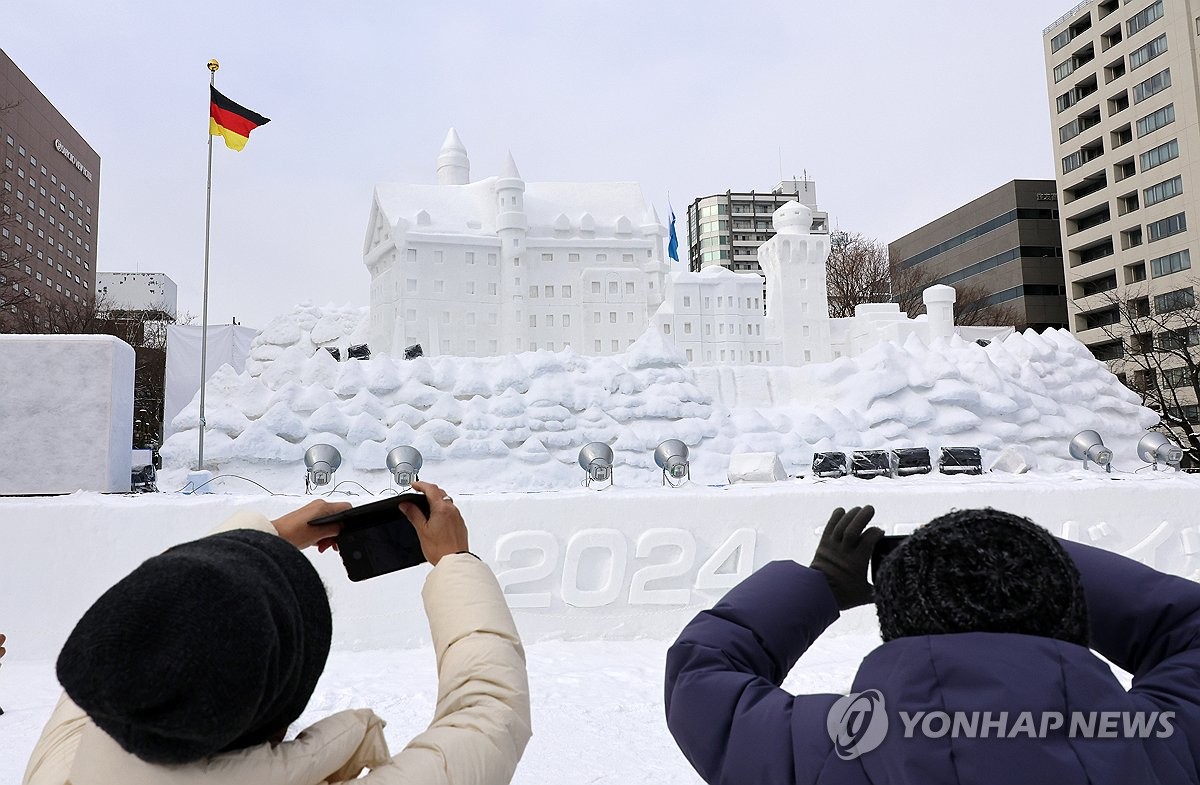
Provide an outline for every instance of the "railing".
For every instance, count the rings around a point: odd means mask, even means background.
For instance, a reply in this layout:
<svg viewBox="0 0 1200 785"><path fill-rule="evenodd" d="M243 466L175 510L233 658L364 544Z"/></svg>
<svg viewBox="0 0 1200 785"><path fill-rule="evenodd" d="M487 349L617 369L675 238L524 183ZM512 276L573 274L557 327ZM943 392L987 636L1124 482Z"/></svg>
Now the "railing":
<svg viewBox="0 0 1200 785"><path fill-rule="evenodd" d="M1066 21L1077 15L1085 8L1095 2L1095 0L1084 0L1042 31L1044 36L1054 29Z"/></svg>

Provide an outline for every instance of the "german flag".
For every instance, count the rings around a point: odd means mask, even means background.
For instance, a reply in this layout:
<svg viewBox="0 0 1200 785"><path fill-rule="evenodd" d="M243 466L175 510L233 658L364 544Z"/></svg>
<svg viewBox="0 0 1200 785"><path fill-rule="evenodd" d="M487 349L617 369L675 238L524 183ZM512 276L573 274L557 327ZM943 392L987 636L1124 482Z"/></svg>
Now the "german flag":
<svg viewBox="0 0 1200 785"><path fill-rule="evenodd" d="M227 147L240 152L244 147L252 130L269 122L269 119L244 107L229 99L210 85L210 135L223 137Z"/></svg>

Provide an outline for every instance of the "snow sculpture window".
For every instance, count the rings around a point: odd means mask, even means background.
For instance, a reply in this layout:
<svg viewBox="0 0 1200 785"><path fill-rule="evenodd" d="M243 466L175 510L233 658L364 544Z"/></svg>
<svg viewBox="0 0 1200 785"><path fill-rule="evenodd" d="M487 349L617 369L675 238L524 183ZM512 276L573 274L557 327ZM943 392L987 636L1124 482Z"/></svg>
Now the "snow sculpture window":
<svg viewBox="0 0 1200 785"><path fill-rule="evenodd" d="M592 281L592 294L601 294L601 283L598 281Z"/></svg>
<svg viewBox="0 0 1200 785"><path fill-rule="evenodd" d="M593 319L593 323L597 323L597 324L601 322L601 313L597 311L593 313L594 318Z"/></svg>
<svg viewBox="0 0 1200 785"><path fill-rule="evenodd" d="M671 325L669 324L663 324L663 333L667 335L671 335Z"/></svg>
<svg viewBox="0 0 1200 785"><path fill-rule="evenodd" d="M609 294L614 295L618 294L618 282L614 281L611 281L608 288Z"/></svg>
<svg viewBox="0 0 1200 785"><path fill-rule="evenodd" d="M466 314L466 324L469 326L474 326L476 322L476 315L473 311Z"/></svg>
<svg viewBox="0 0 1200 785"><path fill-rule="evenodd" d="M444 263L444 252L440 250L434 252L434 259L435 263Z"/></svg>
<svg viewBox="0 0 1200 785"><path fill-rule="evenodd" d="M685 322L684 327L684 334L692 334L692 322Z"/></svg>
<svg viewBox="0 0 1200 785"><path fill-rule="evenodd" d="M418 283L417 279L406 279L406 291L409 293L416 293L418 290Z"/></svg>
<svg viewBox="0 0 1200 785"><path fill-rule="evenodd" d="M537 326L536 321L536 315L530 315L529 320L529 327L534 328Z"/></svg>
<svg viewBox="0 0 1200 785"><path fill-rule="evenodd" d="M549 313L546 317L546 327L554 327L554 315Z"/></svg>
<svg viewBox="0 0 1200 785"><path fill-rule="evenodd" d="M465 252L465 262L472 265L475 264L475 256L474 252Z"/></svg>
<svg viewBox="0 0 1200 785"><path fill-rule="evenodd" d="M450 313L447 311L443 311L441 315L441 323L446 324L450 323Z"/></svg>
<svg viewBox="0 0 1200 785"><path fill-rule="evenodd" d="M598 352L602 352L601 341L598 339L594 341L594 351Z"/></svg>
<svg viewBox="0 0 1200 785"><path fill-rule="evenodd" d="M544 262L553 262L553 253L543 253L541 256L541 260Z"/></svg>
<svg viewBox="0 0 1200 785"><path fill-rule="evenodd" d="M686 308L691 307L691 298L688 296L683 296L683 306Z"/></svg>
<svg viewBox="0 0 1200 785"><path fill-rule="evenodd" d="M570 314L562 314L562 326L565 328L570 326Z"/></svg>
<svg viewBox="0 0 1200 785"><path fill-rule="evenodd" d="M609 313L609 322L613 324L617 323L617 313L614 311Z"/></svg>
<svg viewBox="0 0 1200 785"><path fill-rule="evenodd" d="M413 262L417 261L417 251L415 248L411 248L406 251L407 260Z"/></svg>
<svg viewBox="0 0 1200 785"><path fill-rule="evenodd" d="M406 312L406 321L416 321L417 317L416 309L409 308Z"/></svg>
<svg viewBox="0 0 1200 785"><path fill-rule="evenodd" d="M489 283L488 286L489 292L488 290L489 295L497 295L497 283Z"/></svg>
<svg viewBox="0 0 1200 785"><path fill-rule="evenodd" d="M607 254L603 253L598 253L596 256L596 262L602 262L607 261Z"/></svg>
<svg viewBox="0 0 1200 785"><path fill-rule="evenodd" d="M444 280L435 280L434 285L434 293L444 293Z"/></svg>
<svg viewBox="0 0 1200 785"><path fill-rule="evenodd" d="M554 298L554 286L550 285L544 286L544 294L546 298Z"/></svg>
<svg viewBox="0 0 1200 785"><path fill-rule="evenodd" d="M475 282L470 281L466 283L466 293L469 295L475 295Z"/></svg>
<svg viewBox="0 0 1200 785"><path fill-rule="evenodd" d="M686 352L686 358L690 363L693 359L693 352L691 349L687 349Z"/></svg>
<svg viewBox="0 0 1200 785"><path fill-rule="evenodd" d="M495 266L497 263L497 254L493 253L488 253L488 262L489 266Z"/></svg>
<svg viewBox="0 0 1200 785"><path fill-rule="evenodd" d="M631 324L634 323L634 316L633 312L627 312L627 323Z"/></svg>
<svg viewBox="0 0 1200 785"><path fill-rule="evenodd" d="M489 352L493 353L493 354L497 353L498 349L498 342L495 340L489 340Z"/></svg>
<svg viewBox="0 0 1200 785"><path fill-rule="evenodd" d="M611 351L615 352L619 352L619 340L613 339L611 342Z"/></svg>
<svg viewBox="0 0 1200 785"><path fill-rule="evenodd" d="M568 299L572 297L572 285L564 285L562 288L562 297Z"/></svg>
<svg viewBox="0 0 1200 785"><path fill-rule="evenodd" d="M489 325L497 325L497 314L494 312L489 313Z"/></svg>
<svg viewBox="0 0 1200 785"><path fill-rule="evenodd" d="M568 257L569 263L578 263L580 260L580 254L576 253L569 253Z"/></svg>
<svg viewBox="0 0 1200 785"><path fill-rule="evenodd" d="M635 286L633 282L626 282L625 291L627 295L633 295L635 292Z"/></svg>
<svg viewBox="0 0 1200 785"><path fill-rule="evenodd" d="M539 295L539 291L537 285L531 285L529 288L529 297L532 299L536 299Z"/></svg>

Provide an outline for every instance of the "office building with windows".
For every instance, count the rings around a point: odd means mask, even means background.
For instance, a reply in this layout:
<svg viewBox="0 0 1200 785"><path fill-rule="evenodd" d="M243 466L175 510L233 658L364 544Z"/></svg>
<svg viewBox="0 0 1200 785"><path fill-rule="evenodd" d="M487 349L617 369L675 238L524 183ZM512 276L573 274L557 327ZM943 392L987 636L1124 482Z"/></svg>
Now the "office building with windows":
<svg viewBox="0 0 1200 785"><path fill-rule="evenodd" d="M1055 182L1051 180L1014 180L964 205L889 244L889 256L900 268L899 281L911 281L919 289L936 284L955 286L959 293L956 311L980 311L979 317L1003 307L1016 326L1038 329L1067 327L1067 319L1062 250Z"/></svg>
<svg viewBox="0 0 1200 785"><path fill-rule="evenodd" d="M769 192L731 192L697 198L688 207L689 270L696 272L714 265L720 265L733 271L761 273L757 255L759 247L773 236L772 214L787 202L797 201L813 210L813 234L828 234L828 214L817 210L816 186L814 181L793 179L781 182Z"/></svg>
<svg viewBox="0 0 1200 785"><path fill-rule="evenodd" d="M101 157L4 51L0 50L0 283L0 329L37 332L61 310L87 306L95 289L96 271L96 247Z"/></svg>

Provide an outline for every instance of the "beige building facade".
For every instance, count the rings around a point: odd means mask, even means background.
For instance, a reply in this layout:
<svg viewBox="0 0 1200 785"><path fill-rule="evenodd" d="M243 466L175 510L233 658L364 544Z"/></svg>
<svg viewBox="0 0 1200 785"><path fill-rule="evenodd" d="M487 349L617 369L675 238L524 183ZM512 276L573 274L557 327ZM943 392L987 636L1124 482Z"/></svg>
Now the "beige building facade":
<svg viewBox="0 0 1200 785"><path fill-rule="evenodd" d="M1200 237L1200 138L1197 134L1200 82L1197 72L1197 37L1200 21L1186 0L1086 0L1045 29L1043 36L1071 330L1102 359L1118 361L1133 352L1145 352L1162 340L1162 335L1138 334L1141 315L1150 319L1195 305L1191 252ZM1154 380L1130 378L1135 388Z"/></svg>

